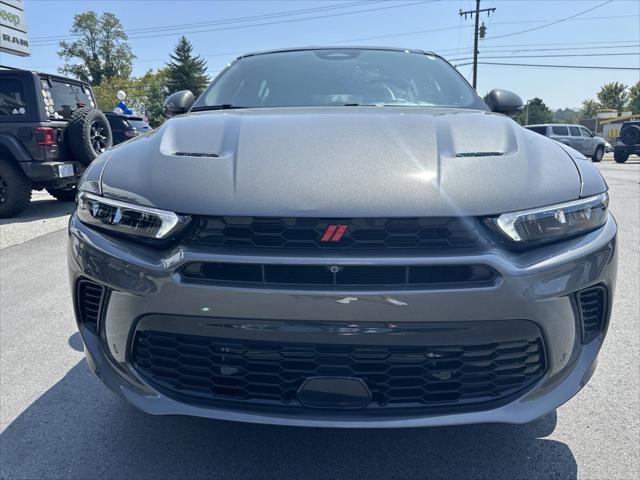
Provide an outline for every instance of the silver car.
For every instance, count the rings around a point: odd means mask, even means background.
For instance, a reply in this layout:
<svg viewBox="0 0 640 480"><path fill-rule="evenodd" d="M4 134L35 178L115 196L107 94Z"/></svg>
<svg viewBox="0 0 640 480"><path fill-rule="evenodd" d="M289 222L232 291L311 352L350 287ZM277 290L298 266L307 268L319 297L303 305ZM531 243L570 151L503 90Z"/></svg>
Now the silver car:
<svg viewBox="0 0 640 480"><path fill-rule="evenodd" d="M571 147L586 157L590 157L595 162L600 162L606 151L607 143L603 138L596 136L590 130L585 127L580 125L560 124L541 124L539 125L527 125L525 128L550 138Z"/></svg>
<svg viewBox="0 0 640 480"><path fill-rule="evenodd" d="M434 53L390 48L308 48L243 55L222 72L196 101L190 91L175 92L165 103L171 118L158 128L111 149L90 165L79 187L77 208L69 223L68 264L77 320L89 366L110 389L143 411L153 414L179 414L247 422L328 427L408 427L492 422L525 423L550 412L574 396L591 377L608 327L616 276L616 223L608 211L607 186L596 168L573 149L518 126L511 118L523 105L517 95L494 89L484 102L453 67Z"/></svg>

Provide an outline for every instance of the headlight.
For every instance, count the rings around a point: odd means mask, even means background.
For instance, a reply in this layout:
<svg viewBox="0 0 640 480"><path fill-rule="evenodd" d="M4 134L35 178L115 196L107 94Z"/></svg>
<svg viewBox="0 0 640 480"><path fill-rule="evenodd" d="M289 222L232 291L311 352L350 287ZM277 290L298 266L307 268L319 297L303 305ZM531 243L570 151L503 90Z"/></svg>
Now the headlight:
<svg viewBox="0 0 640 480"><path fill-rule="evenodd" d="M188 225L191 217L181 215L171 212L115 200L84 192L79 192L78 197L77 213L79 220L88 225L126 235L153 240L167 240Z"/></svg>
<svg viewBox="0 0 640 480"><path fill-rule="evenodd" d="M586 233L602 226L607 221L608 193L603 193L598 195L570 202L535 209L506 213L496 218L492 218L487 221L510 241L523 245L545 243L562 239Z"/></svg>

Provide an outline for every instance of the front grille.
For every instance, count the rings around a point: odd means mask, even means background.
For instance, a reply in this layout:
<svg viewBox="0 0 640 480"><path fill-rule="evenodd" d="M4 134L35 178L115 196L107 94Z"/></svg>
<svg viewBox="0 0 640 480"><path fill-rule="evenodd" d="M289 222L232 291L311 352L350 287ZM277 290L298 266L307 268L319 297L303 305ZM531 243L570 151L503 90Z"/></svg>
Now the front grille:
<svg viewBox="0 0 640 480"><path fill-rule="evenodd" d="M601 285L593 287L578 292L577 297L583 329L583 342L587 343L593 340L603 330L607 308L607 288Z"/></svg>
<svg viewBox="0 0 640 480"><path fill-rule="evenodd" d="M95 333L97 329L98 322L100 317L105 294L105 287L96 283L82 278L77 284L77 299L78 311L81 322Z"/></svg>
<svg viewBox="0 0 640 480"><path fill-rule="evenodd" d="M487 243L475 219L458 217L398 218L348 218L336 219L314 218L238 217L199 217L194 231L186 241L191 244L205 246L226 247L275 250L280 249L293 250L371 250L376 251L413 249L417 250L468 247L476 247Z"/></svg>
<svg viewBox="0 0 640 480"><path fill-rule="evenodd" d="M407 346L317 344L268 342L249 340L236 340L153 331L139 331L135 336L132 355L135 368L160 390L196 401L227 401L292 408L304 408L297 399L298 388L310 377L347 377L363 379L372 394L368 409L395 408L432 408L457 409L499 401L523 391L542 377L546 369L543 344L539 335L508 341L470 345Z"/></svg>
<svg viewBox="0 0 640 480"><path fill-rule="evenodd" d="M498 274L492 268L481 265L389 266L335 265L287 265L211 262L194 262L188 264L181 270L181 274L187 281L204 282L214 284L241 284L245 286L281 286L303 287L325 286L337 288L385 287L390 288L419 287L434 288L440 286L448 288L461 288L469 286L492 286Z"/></svg>

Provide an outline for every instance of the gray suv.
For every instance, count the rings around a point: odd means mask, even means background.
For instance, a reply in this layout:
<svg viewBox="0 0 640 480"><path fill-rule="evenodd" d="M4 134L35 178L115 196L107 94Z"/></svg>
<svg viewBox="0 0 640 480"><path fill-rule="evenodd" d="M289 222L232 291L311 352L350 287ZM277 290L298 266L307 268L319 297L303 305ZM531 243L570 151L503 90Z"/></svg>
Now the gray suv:
<svg viewBox="0 0 640 480"><path fill-rule="evenodd" d="M580 125L560 124L541 124L537 125L527 125L525 128L550 138L571 147L586 156L591 158L595 162L600 162L605 152L606 143L604 139L598 137L585 127Z"/></svg>
<svg viewBox="0 0 640 480"><path fill-rule="evenodd" d="M520 97L504 90L492 90L484 102L453 66L433 53L415 50L349 47L284 50L245 55L228 66L196 101L190 91L172 93L164 105L171 118L156 129L109 149L89 166L78 188L77 208L69 222L68 262L77 322L90 368L117 394L148 414L179 414L249 422L332 427L401 427L492 422L525 423L548 413L574 396L591 377L608 327L616 275L616 222L608 211L607 185L595 166L572 148L526 130L509 118L523 107Z"/></svg>

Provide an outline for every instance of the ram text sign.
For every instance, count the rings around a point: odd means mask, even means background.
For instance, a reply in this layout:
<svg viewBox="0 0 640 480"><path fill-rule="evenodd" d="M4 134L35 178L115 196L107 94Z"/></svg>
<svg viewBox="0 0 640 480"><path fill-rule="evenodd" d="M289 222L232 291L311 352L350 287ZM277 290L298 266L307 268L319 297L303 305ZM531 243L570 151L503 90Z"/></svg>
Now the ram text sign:
<svg viewBox="0 0 640 480"><path fill-rule="evenodd" d="M21 56L30 56L30 51L28 32L24 8L23 0L0 0L0 52L13 54Z"/></svg>

